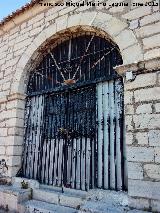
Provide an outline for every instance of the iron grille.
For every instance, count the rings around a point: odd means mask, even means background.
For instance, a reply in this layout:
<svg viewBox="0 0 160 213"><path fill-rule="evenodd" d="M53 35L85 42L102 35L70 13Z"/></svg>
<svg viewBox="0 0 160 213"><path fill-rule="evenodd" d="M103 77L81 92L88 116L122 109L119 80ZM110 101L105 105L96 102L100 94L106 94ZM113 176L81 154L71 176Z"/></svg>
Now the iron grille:
<svg viewBox="0 0 160 213"><path fill-rule="evenodd" d="M124 188L124 176L123 121L123 86L122 79L118 76L113 67L122 63L122 60L117 46L111 43L104 38L93 35L85 35L71 37L65 41L59 43L44 56L40 64L30 73L28 85L26 107L24 156L23 163L23 176L39 180L42 183L85 190L96 187L107 189L108 188L120 190Z"/></svg>

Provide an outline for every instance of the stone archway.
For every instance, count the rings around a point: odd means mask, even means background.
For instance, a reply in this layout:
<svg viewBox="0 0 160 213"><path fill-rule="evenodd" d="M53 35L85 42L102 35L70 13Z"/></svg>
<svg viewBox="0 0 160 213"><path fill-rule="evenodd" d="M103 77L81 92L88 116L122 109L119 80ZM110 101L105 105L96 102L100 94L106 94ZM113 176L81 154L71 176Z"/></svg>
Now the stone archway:
<svg viewBox="0 0 160 213"><path fill-rule="evenodd" d="M122 56L123 61L123 65L131 64L139 61L143 60L143 53L140 45L133 32L128 28L128 24L116 18L111 15L105 13L92 11L88 12L76 14L70 16L66 20L64 16L55 19L55 23L44 29L33 41L27 48L20 58L18 62L11 86L10 95L14 97L14 94L19 94L23 96L25 95L26 86L26 82L27 73L30 69L29 70L29 65L35 60L39 54L39 50L42 48L51 40L57 39L59 36L73 33L78 29L82 31L95 32L107 36L110 40L118 45ZM18 122L18 118L19 116L17 111L17 117L15 122ZM124 38L124 35L129 37L126 41ZM18 104L14 107L18 108ZM12 151L14 153L14 145ZM15 174L15 171L12 172Z"/></svg>

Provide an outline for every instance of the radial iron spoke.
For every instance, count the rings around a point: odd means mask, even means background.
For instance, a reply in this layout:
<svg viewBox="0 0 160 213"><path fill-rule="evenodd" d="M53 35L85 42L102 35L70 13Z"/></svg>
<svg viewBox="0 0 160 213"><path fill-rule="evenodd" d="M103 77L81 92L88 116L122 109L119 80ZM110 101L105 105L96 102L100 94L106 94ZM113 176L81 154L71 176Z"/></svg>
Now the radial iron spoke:
<svg viewBox="0 0 160 213"><path fill-rule="evenodd" d="M53 52L49 52L49 53L51 56L55 64L55 65L57 68L59 72L63 79L64 81L65 79L65 78L62 72L61 73L61 68L59 67L55 58L53 54L51 53Z"/></svg>

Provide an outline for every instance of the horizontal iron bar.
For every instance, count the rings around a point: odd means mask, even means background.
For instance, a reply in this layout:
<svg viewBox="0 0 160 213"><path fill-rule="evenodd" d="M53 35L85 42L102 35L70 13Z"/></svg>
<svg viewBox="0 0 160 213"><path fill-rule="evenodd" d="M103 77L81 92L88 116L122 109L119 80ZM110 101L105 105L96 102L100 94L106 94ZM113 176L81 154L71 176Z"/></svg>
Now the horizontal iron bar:
<svg viewBox="0 0 160 213"><path fill-rule="evenodd" d="M105 77L106 78L100 78L96 80L92 81L91 80L84 82L77 83L73 85L62 85L64 86L60 85L59 87L52 88L54 89L47 90L43 90L39 92L36 92L28 93L27 96L30 97L38 95L47 94L55 93L59 92L63 92L72 91L70 90L81 88L85 86L89 86L97 84L97 83L111 80L115 79L119 79L120 77L117 75L113 74L113 75Z"/></svg>

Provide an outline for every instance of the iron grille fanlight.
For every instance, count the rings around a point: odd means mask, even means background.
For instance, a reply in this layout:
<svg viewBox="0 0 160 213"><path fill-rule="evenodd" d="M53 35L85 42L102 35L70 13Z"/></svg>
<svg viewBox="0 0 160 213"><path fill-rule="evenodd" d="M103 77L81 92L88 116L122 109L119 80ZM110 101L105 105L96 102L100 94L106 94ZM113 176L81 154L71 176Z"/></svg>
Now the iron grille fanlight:
<svg viewBox="0 0 160 213"><path fill-rule="evenodd" d="M70 87L81 86L85 84L89 84L112 79L117 77L117 73L114 71L113 67L122 63L122 60L117 46L112 44L104 38L99 37L95 35L82 35L74 38L70 37L67 41L64 41L59 44L53 49L45 56L40 64L32 71L29 79L28 88L28 94L40 93L48 91L53 91L67 88L68 86Z"/></svg>

